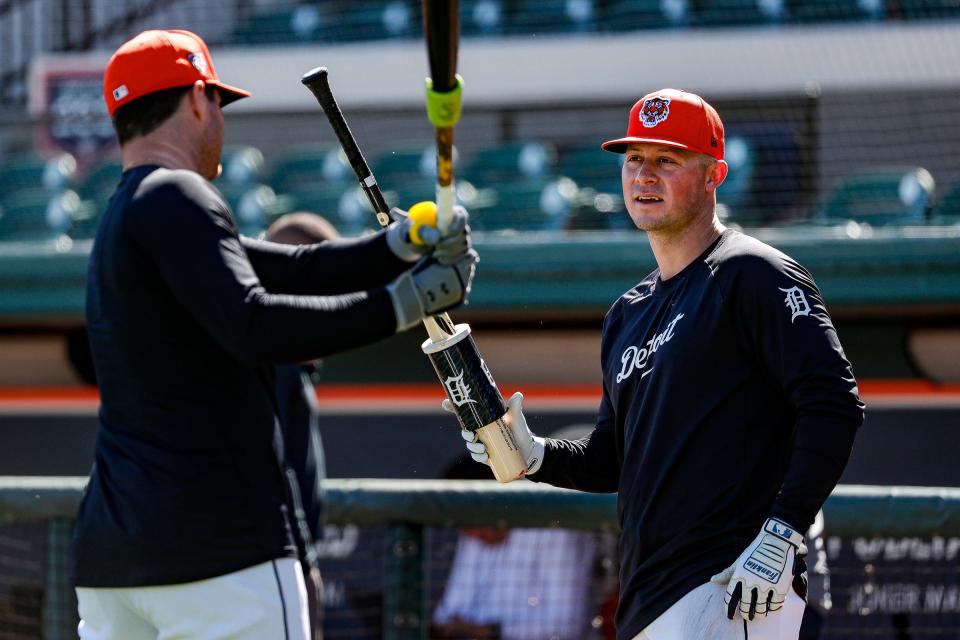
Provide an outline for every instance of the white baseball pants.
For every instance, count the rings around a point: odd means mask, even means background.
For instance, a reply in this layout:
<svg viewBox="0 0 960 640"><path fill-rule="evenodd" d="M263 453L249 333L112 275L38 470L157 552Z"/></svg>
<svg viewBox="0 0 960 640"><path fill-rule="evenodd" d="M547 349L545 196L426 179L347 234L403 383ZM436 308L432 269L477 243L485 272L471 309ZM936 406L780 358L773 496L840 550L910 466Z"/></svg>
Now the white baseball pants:
<svg viewBox="0 0 960 640"><path fill-rule="evenodd" d="M689 592L636 636L633 640L789 640L798 638L802 618L806 603L791 589L788 593L782 609L767 616L758 616L753 621L745 622L738 613L732 621L726 617L726 607L724 603L725 587L709 582Z"/></svg>
<svg viewBox="0 0 960 640"><path fill-rule="evenodd" d="M310 640L306 590L299 563L290 557L262 563L230 574L191 583L145 587L119 588L76 588L81 621L78 628L80 640L162 640L187 638L198 640Z"/></svg>

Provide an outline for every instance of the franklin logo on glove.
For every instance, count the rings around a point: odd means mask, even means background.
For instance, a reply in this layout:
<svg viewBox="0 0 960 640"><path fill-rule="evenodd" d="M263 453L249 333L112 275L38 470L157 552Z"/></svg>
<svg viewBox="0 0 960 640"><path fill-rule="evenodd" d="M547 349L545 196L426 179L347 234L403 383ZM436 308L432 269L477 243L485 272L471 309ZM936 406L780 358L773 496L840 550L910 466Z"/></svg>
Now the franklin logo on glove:
<svg viewBox="0 0 960 640"><path fill-rule="evenodd" d="M797 555L805 556L807 552L802 535L785 523L774 518L768 518L759 534L735 562L723 572L715 575L710 579L714 583L727 586L724 601L727 608L727 617L732 620L738 611L745 620L753 620L756 615L764 615L781 610L792 583L794 562Z"/></svg>

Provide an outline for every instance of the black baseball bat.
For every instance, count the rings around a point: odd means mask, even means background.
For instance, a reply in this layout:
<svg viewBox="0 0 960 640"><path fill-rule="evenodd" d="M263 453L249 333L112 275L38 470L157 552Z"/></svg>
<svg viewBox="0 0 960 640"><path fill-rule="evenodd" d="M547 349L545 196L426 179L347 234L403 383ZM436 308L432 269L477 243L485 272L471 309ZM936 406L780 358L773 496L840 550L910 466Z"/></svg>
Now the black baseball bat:
<svg viewBox="0 0 960 640"><path fill-rule="evenodd" d="M314 95L324 112L352 168L382 227L386 227L391 222L388 214L389 208L377 183L330 89L327 68L317 67L304 75L301 81Z"/></svg>
<svg viewBox="0 0 960 640"><path fill-rule="evenodd" d="M314 95L325 114L352 168L382 227L386 227L390 222L388 205L376 180L359 147L331 90L328 77L328 70L324 67L319 67L307 72L300 80ZM425 318L423 322L430 336L437 339L448 337L454 333L454 325L447 313Z"/></svg>

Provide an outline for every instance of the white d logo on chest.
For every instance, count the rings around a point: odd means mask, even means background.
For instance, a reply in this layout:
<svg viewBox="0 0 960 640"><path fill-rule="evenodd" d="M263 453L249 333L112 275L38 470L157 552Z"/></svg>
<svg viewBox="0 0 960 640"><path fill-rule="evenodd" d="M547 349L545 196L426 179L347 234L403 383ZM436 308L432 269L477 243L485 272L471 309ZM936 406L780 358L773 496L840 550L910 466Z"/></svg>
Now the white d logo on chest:
<svg viewBox="0 0 960 640"><path fill-rule="evenodd" d="M631 345L626 348L621 356L622 368L615 381L620 383L627 379L636 371L642 371L641 378L650 373L651 369L645 370L653 354L664 344L672 339L675 326L685 314L679 312L667 325L663 331L657 334L642 346Z"/></svg>

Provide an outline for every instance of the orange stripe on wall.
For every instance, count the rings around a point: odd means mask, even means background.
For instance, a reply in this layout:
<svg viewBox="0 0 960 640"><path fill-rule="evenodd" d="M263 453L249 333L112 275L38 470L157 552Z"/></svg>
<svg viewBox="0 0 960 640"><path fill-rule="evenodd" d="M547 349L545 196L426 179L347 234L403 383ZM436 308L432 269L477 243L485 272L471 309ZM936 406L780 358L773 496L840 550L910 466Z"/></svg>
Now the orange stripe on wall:
<svg viewBox="0 0 960 640"><path fill-rule="evenodd" d="M317 387L317 396L321 401L418 402L442 401L444 394L442 387L436 383L419 383L415 384L322 384ZM864 399L906 396L929 399L960 397L960 384L938 384L923 380L904 379L900 380L863 380L858 384ZM100 401L97 387L72 387L0 387L0 404L23 403L40 406L44 403L95 404ZM501 384L501 390L506 398L519 389L527 399L540 402L561 401L598 401L600 397L600 387L595 385L532 385L519 383Z"/></svg>

